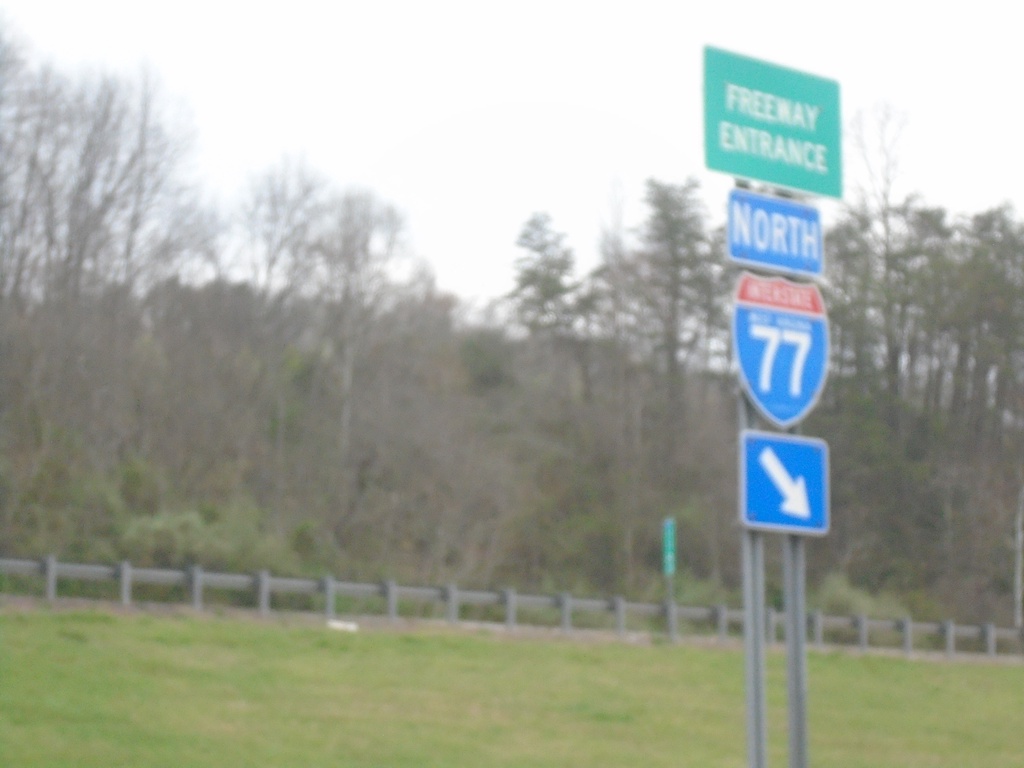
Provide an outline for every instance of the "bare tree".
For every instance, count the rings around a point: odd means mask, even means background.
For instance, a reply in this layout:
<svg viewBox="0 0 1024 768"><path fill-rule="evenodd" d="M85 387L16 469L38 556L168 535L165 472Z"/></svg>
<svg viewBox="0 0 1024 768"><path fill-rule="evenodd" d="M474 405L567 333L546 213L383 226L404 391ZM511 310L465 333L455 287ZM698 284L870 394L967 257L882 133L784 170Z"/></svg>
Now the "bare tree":
<svg viewBox="0 0 1024 768"><path fill-rule="evenodd" d="M296 322L298 314L296 304L308 287L316 256L316 240L324 226L328 188L325 181L303 165L286 159L279 165L252 179L240 205L239 221L245 246L241 259L246 263L259 298L262 330L260 388L274 404L274 436L271 502L276 525L280 530L284 513L287 479L285 448L288 390L287 354L300 340L304 327Z"/></svg>
<svg viewBox="0 0 1024 768"><path fill-rule="evenodd" d="M241 204L240 220L247 244L245 256L254 285L267 297L277 292L288 296L300 289L304 281L311 276L314 240L324 225L328 187L326 181L300 163L286 159L277 167L267 171L252 180Z"/></svg>
<svg viewBox="0 0 1024 768"><path fill-rule="evenodd" d="M354 513L360 502L358 475L359 458L353 455L353 438L356 400L355 373L358 360L373 322L386 300L388 289L388 265L398 252L401 241L402 222L397 210L366 192L349 192L335 195L326 205L322 226L315 237L309 279L305 286L315 299L321 319L319 342L323 357L337 378L340 407L336 431L338 459L341 476L339 501L343 506L341 517Z"/></svg>

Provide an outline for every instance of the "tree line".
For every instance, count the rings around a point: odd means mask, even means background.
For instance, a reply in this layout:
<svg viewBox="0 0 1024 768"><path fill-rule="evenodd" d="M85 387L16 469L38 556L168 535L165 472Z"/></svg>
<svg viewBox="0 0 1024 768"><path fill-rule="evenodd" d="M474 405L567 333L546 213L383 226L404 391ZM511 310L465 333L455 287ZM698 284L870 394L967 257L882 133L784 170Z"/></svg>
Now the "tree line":
<svg viewBox="0 0 1024 768"><path fill-rule="evenodd" d="M208 569L257 569L494 586L655 595L660 589L661 519L678 518L681 595L725 600L739 585L736 492L736 386L730 355L730 300L737 273L725 259L724 232L710 223L697 182L647 181L643 220L604 228L595 269L580 275L573 250L548 214L527 216L519 235L514 289L480 316L437 287L427 267L402 278L393 267L404 251L402 216L372 192L342 189L304 165L285 161L256 175L229 212L212 205L190 172L187 134L172 121L151 78L72 77L36 64L7 35L0 56L0 554L177 566L195 562ZM839 576L865 591L892 593L908 611L1005 620L1012 613L1013 534L1024 418L1024 229L1010 206L959 217L883 186L845 206L826 234L827 301L832 337L829 381L805 432L827 438L832 452L832 533L809 548L811 585Z"/></svg>

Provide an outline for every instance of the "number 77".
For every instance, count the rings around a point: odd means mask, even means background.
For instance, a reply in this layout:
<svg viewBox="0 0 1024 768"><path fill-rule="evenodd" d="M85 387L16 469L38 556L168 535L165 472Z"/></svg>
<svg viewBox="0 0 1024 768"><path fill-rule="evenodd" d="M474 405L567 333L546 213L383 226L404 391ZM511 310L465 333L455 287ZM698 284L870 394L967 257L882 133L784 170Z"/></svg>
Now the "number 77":
<svg viewBox="0 0 1024 768"><path fill-rule="evenodd" d="M796 346L789 378L789 394L795 398L801 395L803 371L812 342L810 333L806 331L779 328L769 325L755 324L750 327L751 337L766 343L759 373L758 387L761 392L770 392L774 363L780 344Z"/></svg>

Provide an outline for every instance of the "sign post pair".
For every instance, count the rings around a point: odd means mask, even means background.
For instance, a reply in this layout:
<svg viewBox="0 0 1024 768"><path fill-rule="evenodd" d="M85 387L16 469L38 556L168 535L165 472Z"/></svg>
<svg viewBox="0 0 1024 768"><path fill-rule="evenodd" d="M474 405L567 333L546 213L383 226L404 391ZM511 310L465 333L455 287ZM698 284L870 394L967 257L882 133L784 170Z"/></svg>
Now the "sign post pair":
<svg viewBox="0 0 1024 768"><path fill-rule="evenodd" d="M829 338L824 299L813 281L823 275L823 240L818 210L795 200L793 193L842 197L841 128L837 82L709 47L705 49L705 154L708 167L744 179L730 195L728 205L729 258L749 269L740 276L734 297L732 338L742 392L739 404L739 503L743 534L743 578L746 658L748 750L751 768L766 768L765 613L764 532L785 533L783 562L786 622L790 768L807 768L806 707L806 632L804 536L826 534L829 527L828 446L823 440L795 435L800 423L816 404L827 374ZM753 407L775 431L749 429ZM768 184L777 194L754 194L746 179Z"/></svg>

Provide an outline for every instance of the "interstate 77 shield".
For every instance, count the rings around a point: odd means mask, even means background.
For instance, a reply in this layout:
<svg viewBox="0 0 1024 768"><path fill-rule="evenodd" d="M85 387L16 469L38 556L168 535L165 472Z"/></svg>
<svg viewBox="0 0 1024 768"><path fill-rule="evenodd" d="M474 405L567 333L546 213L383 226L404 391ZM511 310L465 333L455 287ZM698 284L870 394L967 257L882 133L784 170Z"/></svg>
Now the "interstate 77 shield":
<svg viewBox="0 0 1024 768"><path fill-rule="evenodd" d="M816 285L794 283L782 278L766 278L743 272L738 282L734 299L733 340L742 385L759 412L778 427L785 429L802 420L816 404L825 382L828 359L828 324L822 297Z"/></svg>

